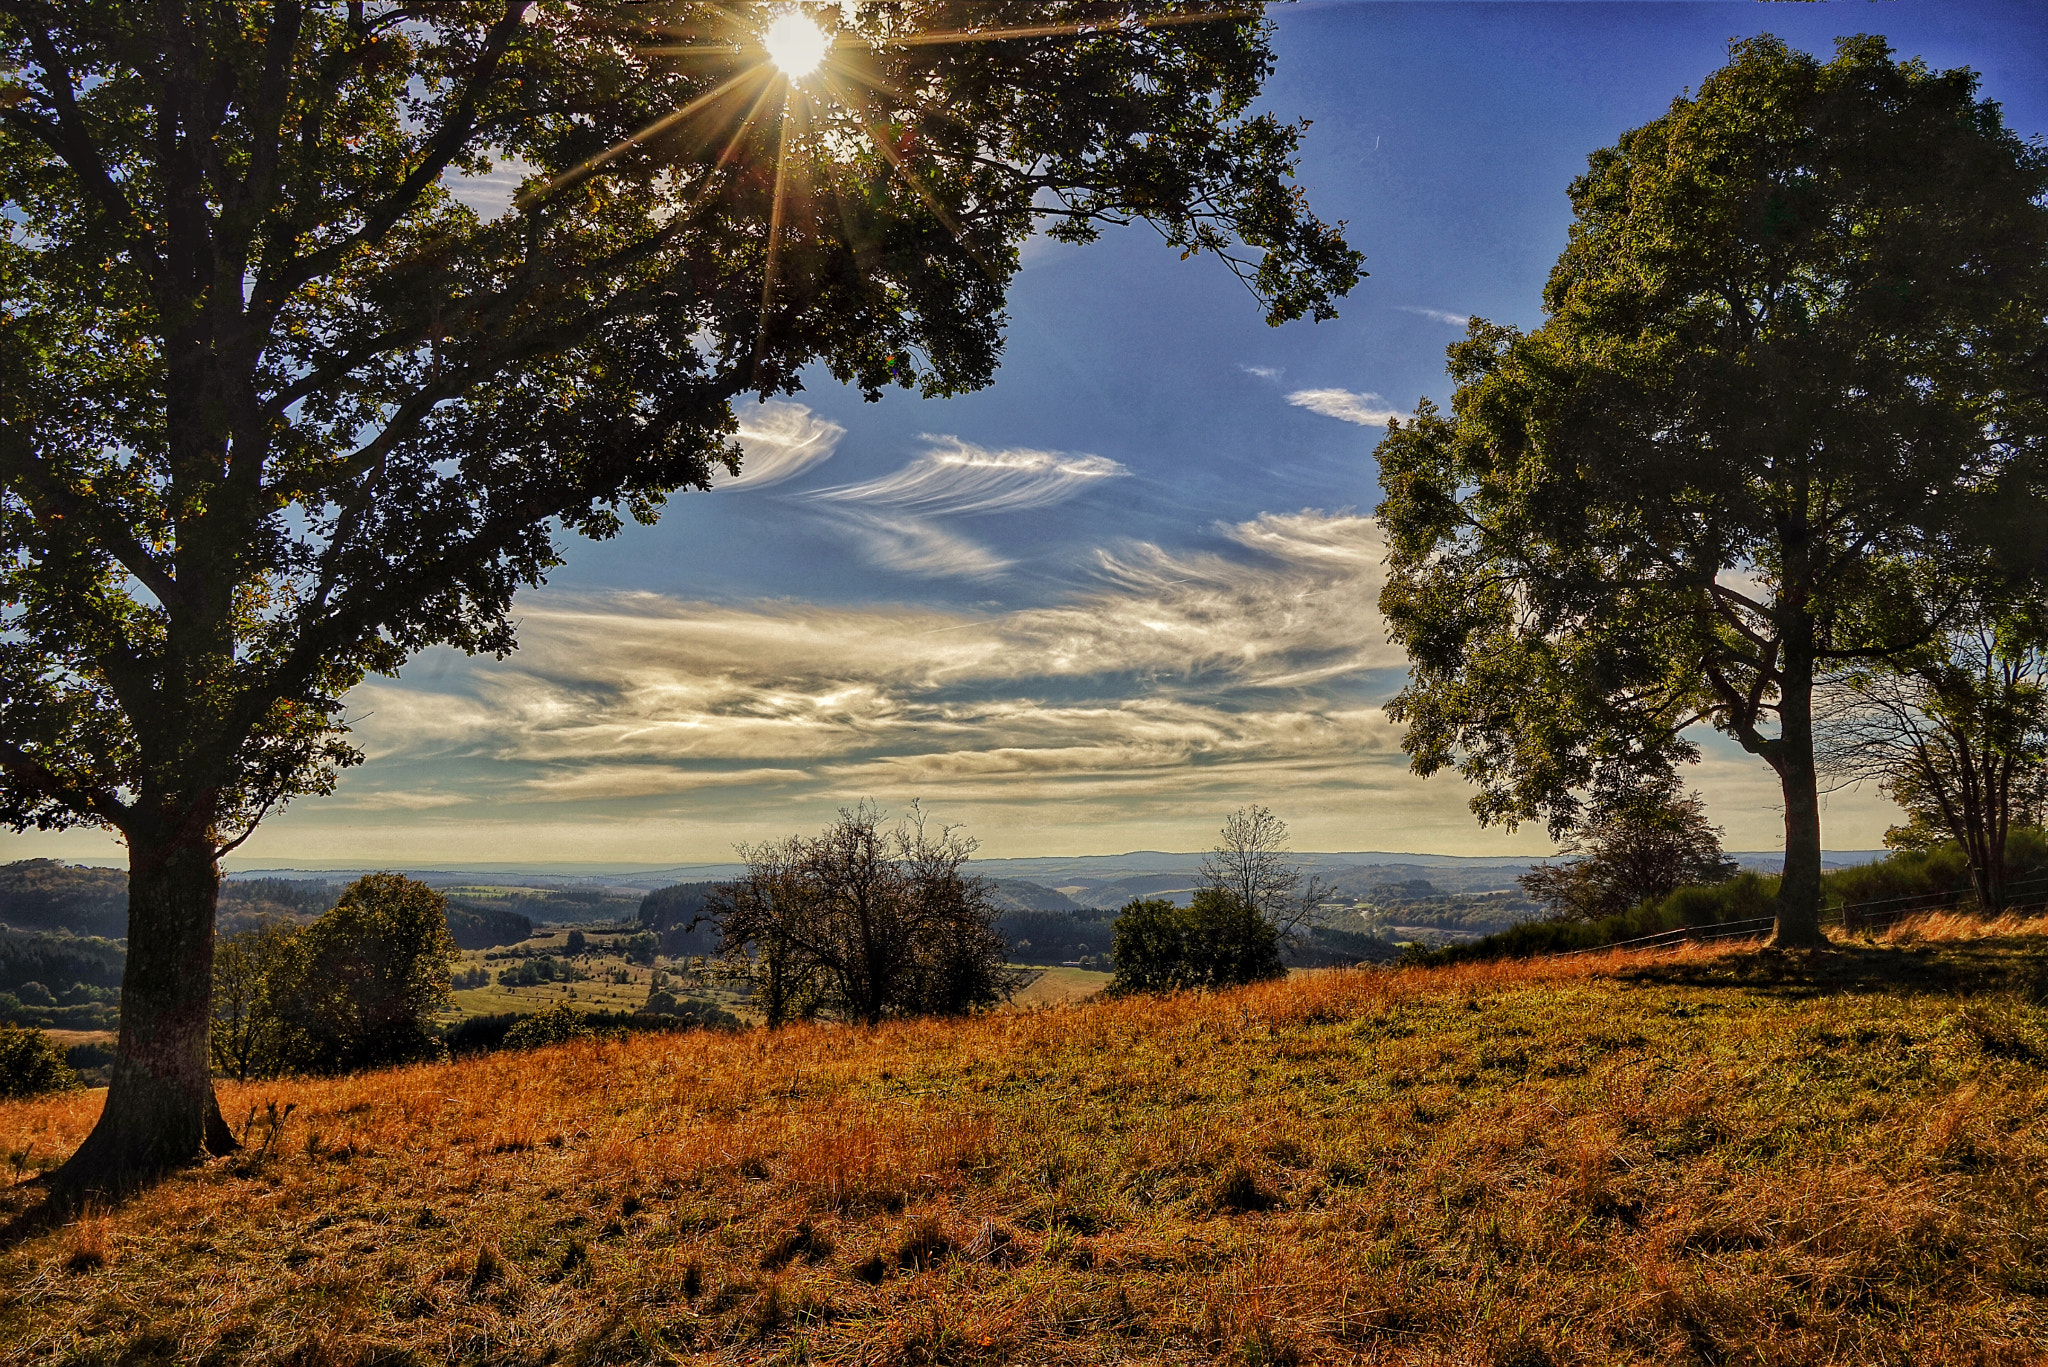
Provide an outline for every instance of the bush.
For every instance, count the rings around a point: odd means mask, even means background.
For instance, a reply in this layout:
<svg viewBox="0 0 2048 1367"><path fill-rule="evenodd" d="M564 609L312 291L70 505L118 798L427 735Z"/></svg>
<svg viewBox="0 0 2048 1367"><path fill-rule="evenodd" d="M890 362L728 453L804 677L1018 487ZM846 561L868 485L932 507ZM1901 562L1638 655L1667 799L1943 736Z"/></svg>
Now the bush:
<svg viewBox="0 0 2048 1367"><path fill-rule="evenodd" d="M26 1098L77 1087L79 1080L55 1045L41 1031L13 1025L0 1025L0 1098Z"/></svg>
<svg viewBox="0 0 2048 1367"><path fill-rule="evenodd" d="M1199 890L1185 909L1163 899L1135 899L1126 905L1114 926L1111 960L1115 973L1110 990L1117 992L1150 992L1225 987L1282 976L1286 971L1281 959L1279 935L1271 921L1233 895L1213 886Z"/></svg>
<svg viewBox="0 0 2048 1367"><path fill-rule="evenodd" d="M611 1012L573 1013L574 1023L595 1034L685 1031L700 1028L739 1028L740 1019L708 1002L670 997L663 993L672 1009L653 1014L647 1009L630 1014ZM538 1047L530 1038L548 1027L539 1027L521 1036L522 1043L508 1043L508 1037L521 1023L536 1019L535 1013L510 1012L471 1017L450 1026L445 1035L446 1044L453 1054L472 1054L506 1048ZM550 1010L569 1010L561 1006Z"/></svg>
<svg viewBox="0 0 2048 1367"><path fill-rule="evenodd" d="M504 1039L511 1029L531 1013L505 1012L468 1017L447 1027L444 1033L444 1042L452 1054L467 1054L492 1051L502 1047Z"/></svg>
<svg viewBox="0 0 2048 1367"><path fill-rule="evenodd" d="M527 1015L512 1025L502 1038L501 1047L508 1050L525 1050L559 1044L572 1039L591 1037L595 1032L582 1013L559 1003L540 1012Z"/></svg>

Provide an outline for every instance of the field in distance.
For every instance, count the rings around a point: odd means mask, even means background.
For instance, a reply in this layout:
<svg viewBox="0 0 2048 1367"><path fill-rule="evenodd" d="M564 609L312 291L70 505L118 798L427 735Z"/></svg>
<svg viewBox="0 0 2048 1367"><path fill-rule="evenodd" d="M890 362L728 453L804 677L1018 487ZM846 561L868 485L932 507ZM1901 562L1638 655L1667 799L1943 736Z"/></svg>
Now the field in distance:
<svg viewBox="0 0 2048 1367"><path fill-rule="evenodd" d="M952 1022L649 1035L335 1079L222 1086L247 1148L119 1205L12 1239L0 1252L0 1341L20 1363L1072 1362L1809 1363L2038 1363L2048 1310L2048 918L1982 925L1946 917L1810 956L1699 950L1425 969L1311 972L1216 996L1107 999ZM96 1094L0 1104L0 1143L31 1175L75 1146L95 1118ZM29 1211L36 1188L9 1189L0 1216Z"/></svg>

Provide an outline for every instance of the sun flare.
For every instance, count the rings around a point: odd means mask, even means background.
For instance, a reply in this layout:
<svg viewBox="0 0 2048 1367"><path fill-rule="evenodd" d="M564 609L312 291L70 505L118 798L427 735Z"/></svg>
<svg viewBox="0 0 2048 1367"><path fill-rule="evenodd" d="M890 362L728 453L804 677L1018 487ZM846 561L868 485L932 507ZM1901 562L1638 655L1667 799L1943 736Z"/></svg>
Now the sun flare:
<svg viewBox="0 0 2048 1367"><path fill-rule="evenodd" d="M822 62L830 45L827 35L800 11L790 10L782 13L773 20L763 35L763 44L772 62L787 76L794 78L812 74Z"/></svg>

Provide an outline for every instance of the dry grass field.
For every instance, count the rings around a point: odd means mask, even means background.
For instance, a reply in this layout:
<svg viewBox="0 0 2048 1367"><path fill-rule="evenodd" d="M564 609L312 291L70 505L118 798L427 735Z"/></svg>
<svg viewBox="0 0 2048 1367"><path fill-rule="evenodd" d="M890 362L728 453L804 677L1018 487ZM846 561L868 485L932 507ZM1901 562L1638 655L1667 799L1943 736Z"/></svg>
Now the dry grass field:
<svg viewBox="0 0 2048 1367"><path fill-rule="evenodd" d="M839 1363L1172 1362L2019 1364L2048 1359L2048 922L1928 921L1810 957L1753 950L1304 975L1219 996L1085 1002L958 1023L648 1036L333 1080L223 1087L246 1150L55 1228L15 1231L0 1247L0 1357L11 1363ZM90 1093L0 1106L0 1143L31 1171L75 1144L98 1109ZM8 1192L10 1215L33 1208L33 1184Z"/></svg>

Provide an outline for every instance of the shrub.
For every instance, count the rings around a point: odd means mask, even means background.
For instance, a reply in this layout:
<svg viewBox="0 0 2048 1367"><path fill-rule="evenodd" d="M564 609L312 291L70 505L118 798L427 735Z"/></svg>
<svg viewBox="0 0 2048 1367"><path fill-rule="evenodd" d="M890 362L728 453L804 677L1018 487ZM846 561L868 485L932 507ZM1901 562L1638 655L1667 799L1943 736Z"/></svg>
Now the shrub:
<svg viewBox="0 0 2048 1367"><path fill-rule="evenodd" d="M42 1031L13 1025L0 1025L0 1097L19 1098L35 1096L78 1086L78 1078L57 1048Z"/></svg>
<svg viewBox="0 0 2048 1367"><path fill-rule="evenodd" d="M562 1043L571 1039L592 1036L595 1032L582 1013L559 1003L540 1012L527 1015L511 1026L502 1039L501 1047L510 1050L533 1049Z"/></svg>

